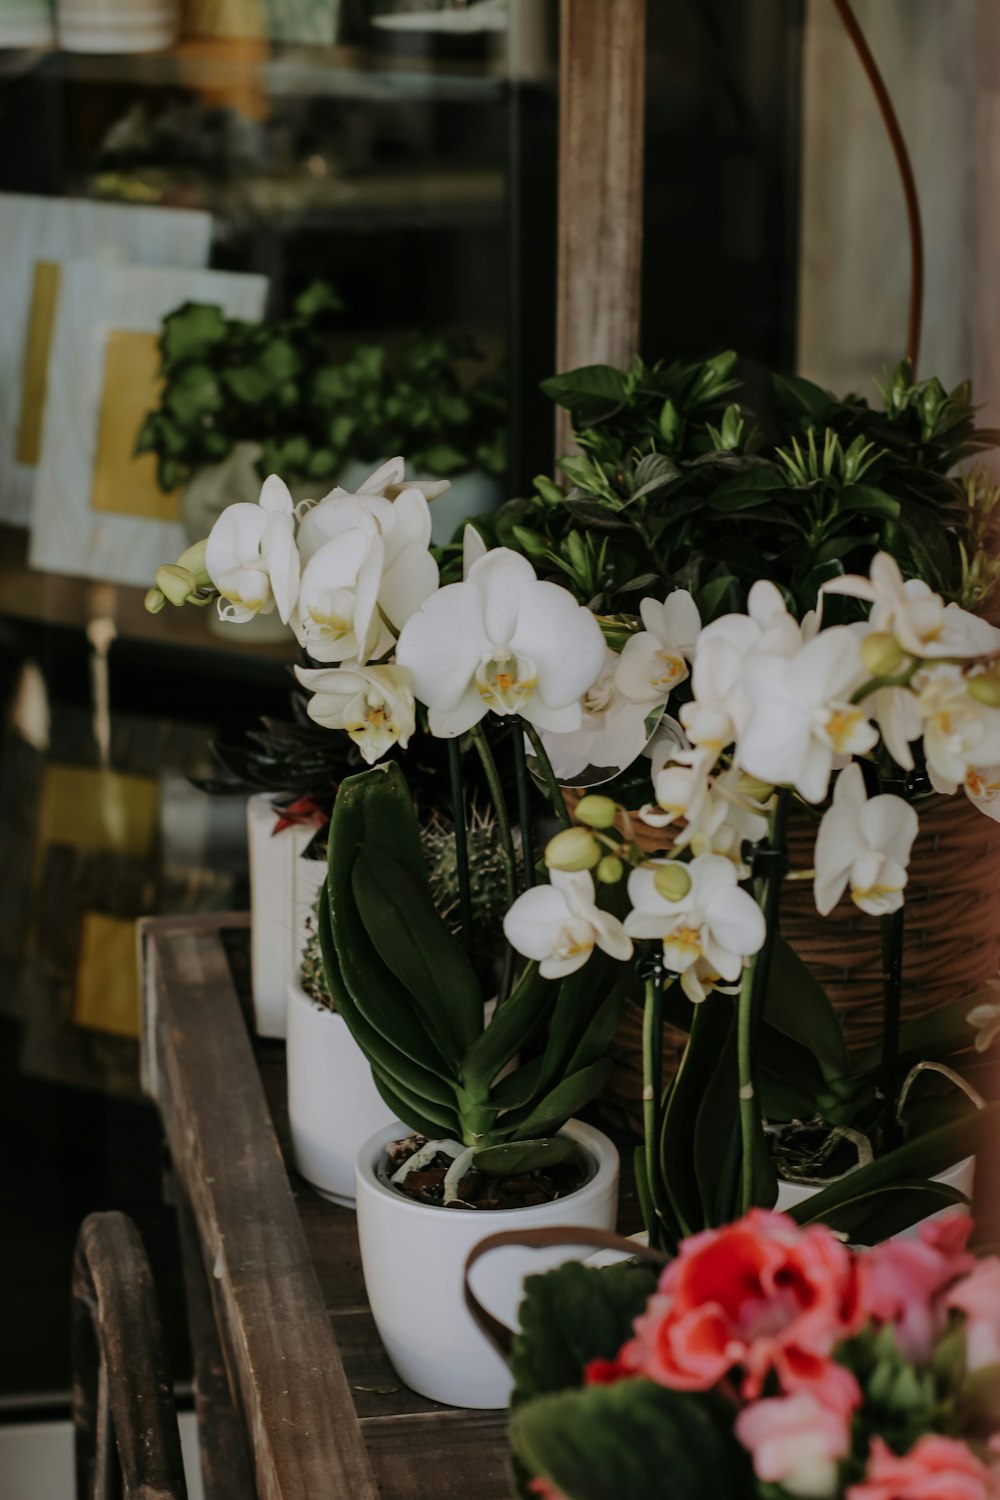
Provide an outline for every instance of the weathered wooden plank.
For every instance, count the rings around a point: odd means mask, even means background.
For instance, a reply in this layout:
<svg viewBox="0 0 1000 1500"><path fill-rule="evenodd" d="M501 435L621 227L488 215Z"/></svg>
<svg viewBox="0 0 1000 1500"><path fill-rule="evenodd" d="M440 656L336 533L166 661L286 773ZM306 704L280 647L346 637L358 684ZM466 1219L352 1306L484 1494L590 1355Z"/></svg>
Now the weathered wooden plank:
<svg viewBox="0 0 1000 1500"><path fill-rule="evenodd" d="M511 1489L506 1469L506 1415L441 1411L438 1415L365 1420L362 1424L383 1500L509 1500Z"/></svg>
<svg viewBox="0 0 1000 1500"><path fill-rule="evenodd" d="M560 111L556 370L594 363L630 364L639 347L641 257L646 0L561 0ZM570 444L569 420L560 411L557 420L557 454L566 453Z"/></svg>
<svg viewBox="0 0 1000 1500"><path fill-rule="evenodd" d="M147 961L154 971L146 988L146 1075L154 1086L176 1172L191 1206L206 1263L211 1267L221 1340L236 1379L255 1464L257 1492L261 1499L375 1500L378 1491L271 1122L222 945L214 928L163 919L144 927Z"/></svg>

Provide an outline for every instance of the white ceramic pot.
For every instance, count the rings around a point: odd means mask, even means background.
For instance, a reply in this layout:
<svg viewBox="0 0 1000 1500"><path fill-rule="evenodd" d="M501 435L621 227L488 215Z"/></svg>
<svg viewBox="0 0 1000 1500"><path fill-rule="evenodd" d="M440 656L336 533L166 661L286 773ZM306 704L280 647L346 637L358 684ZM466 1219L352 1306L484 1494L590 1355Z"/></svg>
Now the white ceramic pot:
<svg viewBox="0 0 1000 1500"><path fill-rule="evenodd" d="M247 819L251 894L251 961L254 1010L257 1035L281 1039L286 1034L287 989L299 972L308 933L307 923L326 872L326 862L301 857L316 832L315 827L296 824L275 834L276 816L267 793L248 798Z"/></svg>
<svg viewBox="0 0 1000 1500"><path fill-rule="evenodd" d="M58 41L63 50L94 53L136 53L162 51L173 46L177 33L177 8L175 0L58 0Z"/></svg>
<svg viewBox="0 0 1000 1500"><path fill-rule="evenodd" d="M933 1177L933 1181L958 1190L971 1200L974 1178L975 1158L971 1156L962 1160L946 1171ZM775 1207L777 1211L787 1212L814 1197L822 1189L817 1186L779 1180L777 1201ZM918 1235L919 1222L891 1238L915 1239ZM951 1211L949 1207L927 1216L922 1222L929 1222Z"/></svg>
<svg viewBox="0 0 1000 1500"><path fill-rule="evenodd" d="M355 1164L360 1148L373 1133L391 1125L397 1134L407 1133L376 1090L369 1065L340 1014L313 1001L298 981L288 986L287 1039L288 1108L294 1159L297 1170L320 1195L349 1208L355 1203Z"/></svg>
<svg viewBox="0 0 1000 1500"><path fill-rule="evenodd" d="M48 0L0 0L0 48L13 47L50 47L54 44L55 32L52 10Z"/></svg>
<svg viewBox="0 0 1000 1500"><path fill-rule="evenodd" d="M561 1132L580 1144L594 1161L595 1173L579 1191L552 1203L523 1209L471 1211L421 1204L408 1199L381 1181L376 1172L390 1142L399 1134L394 1128L382 1129L363 1145L357 1161L357 1215L363 1269L372 1312L382 1340L399 1377L420 1395L450 1405L486 1409L503 1407L508 1403L512 1382L508 1367L477 1326L465 1305L463 1276L466 1257L483 1238L497 1231L574 1225L613 1230L617 1213L619 1161L613 1142L592 1127L573 1120ZM515 1326L524 1277L588 1255L587 1247L560 1246L539 1250L506 1246L485 1257L473 1268L472 1285L483 1306L509 1326Z"/></svg>

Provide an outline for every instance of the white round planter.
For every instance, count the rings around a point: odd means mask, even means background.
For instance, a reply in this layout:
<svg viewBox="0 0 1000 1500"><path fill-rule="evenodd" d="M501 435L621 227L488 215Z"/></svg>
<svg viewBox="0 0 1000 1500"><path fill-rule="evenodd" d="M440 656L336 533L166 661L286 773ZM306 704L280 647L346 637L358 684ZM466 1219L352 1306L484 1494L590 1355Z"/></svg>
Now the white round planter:
<svg viewBox="0 0 1000 1500"><path fill-rule="evenodd" d="M0 48L13 47L52 47L55 36L53 15L49 0L0 0Z"/></svg>
<svg viewBox="0 0 1000 1500"><path fill-rule="evenodd" d="M970 1156L957 1163L950 1169L933 1177L933 1181L958 1190L971 1199L974 1179L975 1158ZM817 1195L822 1189L817 1185L787 1182L779 1179L777 1200L775 1207L778 1212L788 1212ZM920 1222L931 1222L952 1210L945 1208L928 1216L892 1238L907 1239L916 1239Z"/></svg>
<svg viewBox="0 0 1000 1500"><path fill-rule="evenodd" d="M466 519L496 510L503 499L503 487L499 478L479 470L471 470L450 478L450 488L430 502L432 525L431 542L438 547L449 542L458 526ZM350 493L366 479L377 465L351 460L340 475L339 484ZM407 476L418 481L429 481L438 477L423 473Z"/></svg>
<svg viewBox="0 0 1000 1500"><path fill-rule="evenodd" d="M177 7L173 0L58 0L58 44L67 51L95 53L135 53L161 51L173 46L177 33Z"/></svg>
<svg viewBox="0 0 1000 1500"><path fill-rule="evenodd" d="M465 1258L484 1237L497 1231L574 1225L613 1230L617 1213L619 1162L614 1144L598 1130L573 1120L562 1131L583 1147L595 1164L594 1176L576 1192L555 1202L523 1209L472 1211L421 1204L408 1199L381 1181L376 1172L389 1143L399 1135L396 1127L381 1130L364 1143L357 1160L357 1214L363 1269L373 1316L390 1359L402 1380L418 1393L445 1404L484 1409L506 1406L512 1383L508 1367L476 1325L465 1304L463 1284ZM486 1257L473 1268L472 1285L483 1306L509 1326L515 1326L524 1277L588 1255L588 1247L561 1246L537 1250L505 1246Z"/></svg>
<svg viewBox="0 0 1000 1500"><path fill-rule="evenodd" d="M360 1147L374 1133L391 1126L393 1136L406 1133L376 1089L368 1063L341 1016L312 1000L297 981L288 985L287 1040L288 1107L294 1159L297 1170L319 1194L343 1206L353 1207L355 1200L355 1164Z"/></svg>
<svg viewBox="0 0 1000 1500"><path fill-rule="evenodd" d="M269 794L259 794L247 799L247 821L251 898L251 972L256 1032L260 1037L281 1038L285 1037L288 987L298 975L308 935L307 923L326 872L326 862L302 857L317 830L311 825L293 825L275 834L276 817Z"/></svg>

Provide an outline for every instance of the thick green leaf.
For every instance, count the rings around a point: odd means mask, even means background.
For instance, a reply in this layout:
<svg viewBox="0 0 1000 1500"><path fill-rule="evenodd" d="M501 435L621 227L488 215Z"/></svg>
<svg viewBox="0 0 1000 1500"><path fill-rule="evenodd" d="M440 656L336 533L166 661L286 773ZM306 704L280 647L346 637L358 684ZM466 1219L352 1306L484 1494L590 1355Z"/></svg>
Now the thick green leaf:
<svg viewBox="0 0 1000 1500"><path fill-rule="evenodd" d="M596 411L606 408L609 415L618 409L627 397L626 380L621 371L607 365L591 365L553 376L541 382L541 391L557 404L572 412L591 407Z"/></svg>
<svg viewBox="0 0 1000 1500"><path fill-rule="evenodd" d="M825 1079L841 1077L850 1070L850 1059L838 1017L825 992L808 967L779 933L775 937L771 955L764 1015L767 1024L807 1050L816 1058ZM762 1058L766 1058L766 1039L762 1044ZM780 1075L780 1066L771 1070Z"/></svg>
<svg viewBox="0 0 1000 1500"><path fill-rule="evenodd" d="M492 1176L518 1175L540 1170L569 1161L580 1158L582 1153L577 1143L567 1137L556 1136L521 1142L509 1142L485 1148L475 1154L474 1164L477 1169Z"/></svg>
<svg viewBox="0 0 1000 1500"><path fill-rule="evenodd" d="M597 1095L606 1082L612 1070L612 1062L608 1057L602 1059L564 1079L543 1098L514 1132L514 1140L529 1140L556 1131Z"/></svg>
<svg viewBox="0 0 1000 1500"><path fill-rule="evenodd" d="M683 1233L688 1234L703 1226L703 1209L694 1159L694 1128L698 1110L733 1021L733 1006L731 998L714 992L694 1008L688 1041L667 1097L660 1147L662 1175L673 1210ZM734 1093L729 1112L736 1111L737 1101Z"/></svg>
<svg viewBox="0 0 1000 1500"><path fill-rule="evenodd" d="M417 1132L432 1140L439 1137L456 1138L460 1133L461 1126L457 1114L447 1117L436 1112L433 1119L428 1111L431 1107L421 1099L419 1108L415 1102L415 1096L399 1089L398 1084L373 1067L372 1074L377 1090L385 1103L409 1130Z"/></svg>
<svg viewBox="0 0 1000 1500"><path fill-rule="evenodd" d="M518 1317L519 1327L511 1361L514 1383L513 1406L544 1393L562 1390L580 1383L585 1365L594 1359L612 1359L631 1333L633 1320L642 1312L657 1283L657 1271L646 1262L624 1262L600 1270L572 1260L554 1270L526 1278Z"/></svg>
<svg viewBox="0 0 1000 1500"><path fill-rule="evenodd" d="M530 1106L532 1100L537 1097L542 1076L542 1057L534 1057L516 1067L490 1089L489 1104L502 1112L520 1110Z"/></svg>
<svg viewBox="0 0 1000 1500"><path fill-rule="evenodd" d="M857 511L869 515L890 519L898 519L902 507L898 500L878 489L867 485L855 484L844 489L838 499L838 510L843 511Z"/></svg>
<svg viewBox="0 0 1000 1500"><path fill-rule="evenodd" d="M832 396L820 387L800 377L793 377L774 374L771 380L779 401L787 410L814 425L821 426L825 423L834 405Z"/></svg>
<svg viewBox="0 0 1000 1500"><path fill-rule="evenodd" d="M510 1422L513 1451L529 1473L549 1479L559 1491L575 1500L647 1500L658 1486L673 1500L704 1500L710 1496L734 1500L754 1493L748 1474L748 1459L731 1434L731 1417L724 1406L696 1393L672 1391L643 1379L542 1396L516 1409Z"/></svg>
<svg viewBox="0 0 1000 1500"><path fill-rule="evenodd" d="M626 1002L634 981L630 973L625 973L596 1010L567 1065L566 1073L573 1073L606 1055L619 1027Z"/></svg>
<svg viewBox="0 0 1000 1500"><path fill-rule="evenodd" d="M391 858L363 846L358 849L352 875L352 888L366 932L388 968L417 1004L426 1026L442 1054L458 1069L465 1053L483 1032L484 1000L476 973L462 946L438 913L427 885L417 881Z"/></svg>
<svg viewBox="0 0 1000 1500"><path fill-rule="evenodd" d="M555 1001L559 988L557 984L540 976L537 965L532 963L527 966L514 989L502 1005L497 1008L490 1023L473 1041L462 1062L461 1077L466 1086L489 1085L526 1044Z"/></svg>
<svg viewBox="0 0 1000 1500"><path fill-rule="evenodd" d="M930 1214L947 1207L968 1204L965 1196L956 1190L941 1184L918 1180L885 1184L847 1199L834 1212L825 1214L821 1220L857 1244L876 1244L908 1228ZM801 1224L821 1221L801 1215L797 1210L795 1216Z"/></svg>

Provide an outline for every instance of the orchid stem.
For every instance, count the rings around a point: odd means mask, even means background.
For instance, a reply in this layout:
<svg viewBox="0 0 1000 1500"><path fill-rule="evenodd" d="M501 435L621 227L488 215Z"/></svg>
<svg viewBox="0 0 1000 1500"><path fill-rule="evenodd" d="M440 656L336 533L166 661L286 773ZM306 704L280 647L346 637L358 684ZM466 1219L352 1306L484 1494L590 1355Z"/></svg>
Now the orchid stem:
<svg viewBox="0 0 1000 1500"><path fill-rule="evenodd" d="M521 848L524 888L529 889L535 884L534 843L531 810L531 784L526 761L521 721L515 718L513 729L513 753L518 803L518 818L521 834Z"/></svg>
<svg viewBox="0 0 1000 1500"><path fill-rule="evenodd" d="M661 1129L663 1028L662 1019L662 975L657 973L645 978L642 1044L643 1048L643 1125L646 1180L650 1203L648 1230L650 1245L655 1249L662 1248L662 1223L661 1219L658 1162Z"/></svg>
<svg viewBox="0 0 1000 1500"><path fill-rule="evenodd" d="M901 1009L903 947L904 939L904 910L902 906L898 910L881 918L883 985L883 1031L878 1093L882 1100L882 1150L890 1150L898 1143L899 1131L896 1113L897 1079Z"/></svg>
<svg viewBox="0 0 1000 1500"><path fill-rule="evenodd" d="M741 1211L744 1215L753 1205L755 1142L758 1125L758 1112L754 1081L753 1056L754 1025L753 1020L755 981L759 955L755 955L744 968L737 1006L737 1035L739 1082L739 1111L741 1138Z"/></svg>
<svg viewBox="0 0 1000 1500"><path fill-rule="evenodd" d="M554 772L539 732L530 722L523 720L521 722L531 744L539 765L539 771L545 784L550 804L561 829L569 828L572 821L566 806L562 791Z"/></svg>
<svg viewBox="0 0 1000 1500"><path fill-rule="evenodd" d="M494 809L500 836L501 855L504 867L505 897L508 909L513 903L517 893L516 855L512 830L502 785L494 758L481 722L473 727L471 734L482 764ZM507 943L504 950L503 969L497 1003L502 1004L509 994L513 977L514 949Z"/></svg>
<svg viewBox="0 0 1000 1500"><path fill-rule="evenodd" d="M464 788L460 742L458 738L452 738L448 743L450 783L462 940L463 946L468 956L472 958L474 950L472 903Z"/></svg>

